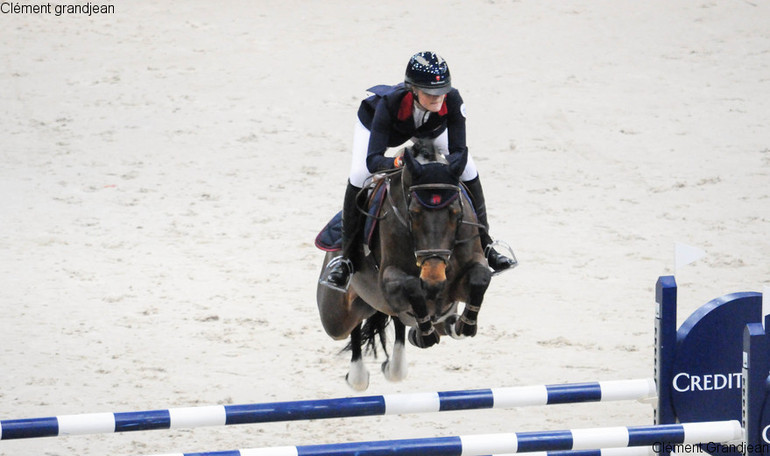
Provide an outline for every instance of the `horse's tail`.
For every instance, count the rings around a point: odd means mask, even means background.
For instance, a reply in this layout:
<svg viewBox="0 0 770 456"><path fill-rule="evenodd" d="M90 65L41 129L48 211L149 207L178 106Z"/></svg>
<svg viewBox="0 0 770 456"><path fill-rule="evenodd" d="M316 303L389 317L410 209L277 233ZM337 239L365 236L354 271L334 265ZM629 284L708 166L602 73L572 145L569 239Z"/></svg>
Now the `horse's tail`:
<svg viewBox="0 0 770 456"><path fill-rule="evenodd" d="M386 356L388 356L386 345L386 329L391 320L390 316L379 311L365 320L361 330L361 337L360 346L365 348L365 354L373 353L375 358L377 357L377 338ZM349 351L353 350L353 341L352 339L342 351Z"/></svg>

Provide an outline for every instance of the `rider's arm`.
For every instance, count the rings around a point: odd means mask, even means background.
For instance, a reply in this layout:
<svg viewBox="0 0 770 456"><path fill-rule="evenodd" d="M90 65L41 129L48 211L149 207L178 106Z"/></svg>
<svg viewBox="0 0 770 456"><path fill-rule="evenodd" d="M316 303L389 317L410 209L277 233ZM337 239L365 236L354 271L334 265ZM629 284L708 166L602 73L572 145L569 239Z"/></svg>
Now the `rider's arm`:
<svg viewBox="0 0 770 456"><path fill-rule="evenodd" d="M464 102L458 91L454 90L448 94L446 101L448 113L447 121L449 154L447 158L450 163L455 163L460 162L464 170L468 157L468 149L466 143L466 123Z"/></svg>
<svg viewBox="0 0 770 456"><path fill-rule="evenodd" d="M370 132L370 136L366 161L367 167L370 173L374 173L391 169L395 166L392 158L384 157L388 146L392 121L391 116L387 108L386 103L381 102L378 105L373 117Z"/></svg>

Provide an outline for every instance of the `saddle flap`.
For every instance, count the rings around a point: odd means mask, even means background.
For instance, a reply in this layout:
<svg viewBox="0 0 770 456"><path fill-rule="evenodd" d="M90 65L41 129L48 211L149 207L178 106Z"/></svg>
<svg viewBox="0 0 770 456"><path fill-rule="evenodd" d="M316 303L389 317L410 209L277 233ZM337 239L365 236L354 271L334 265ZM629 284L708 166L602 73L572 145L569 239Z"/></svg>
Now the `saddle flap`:
<svg viewBox="0 0 770 456"><path fill-rule="evenodd" d="M385 199L387 187L382 180L376 184L369 197L367 205L368 209L368 216L364 228L364 241L371 249L371 244L374 239L378 221ZM340 251L342 248L342 210L336 214L331 219L318 234L315 239L315 246L319 249L327 252Z"/></svg>
<svg viewBox="0 0 770 456"><path fill-rule="evenodd" d="M321 250L328 252L340 251L342 247L342 211L340 211L332 217L332 218L318 234L315 239L315 246Z"/></svg>

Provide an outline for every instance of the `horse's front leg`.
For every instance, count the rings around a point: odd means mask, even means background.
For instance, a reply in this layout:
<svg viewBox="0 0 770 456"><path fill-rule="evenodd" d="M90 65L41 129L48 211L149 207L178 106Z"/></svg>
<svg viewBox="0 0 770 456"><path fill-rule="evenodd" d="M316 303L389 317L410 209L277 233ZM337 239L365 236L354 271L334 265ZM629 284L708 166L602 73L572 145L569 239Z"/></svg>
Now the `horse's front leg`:
<svg viewBox="0 0 770 456"><path fill-rule="evenodd" d="M410 332L410 341L419 348L426 348L439 343L439 335L432 323L431 317L428 312L426 298L420 278L409 275L396 267L388 267L383 271L382 282L384 291L388 300L394 302L405 300L410 306L415 316L418 327L415 333Z"/></svg>
<svg viewBox="0 0 770 456"><path fill-rule="evenodd" d="M382 365L382 370L385 377L388 381L395 382L405 379L407 375L407 365L405 355L405 326L397 317L393 317L392 320L394 324L395 338L392 354Z"/></svg>
<svg viewBox="0 0 770 456"><path fill-rule="evenodd" d="M457 321L455 325L455 332L460 337L465 336L472 337L476 335L477 331L477 322L478 316L485 293L491 281L491 273L487 267L480 263L476 263L468 272L468 277L469 297L462 314Z"/></svg>

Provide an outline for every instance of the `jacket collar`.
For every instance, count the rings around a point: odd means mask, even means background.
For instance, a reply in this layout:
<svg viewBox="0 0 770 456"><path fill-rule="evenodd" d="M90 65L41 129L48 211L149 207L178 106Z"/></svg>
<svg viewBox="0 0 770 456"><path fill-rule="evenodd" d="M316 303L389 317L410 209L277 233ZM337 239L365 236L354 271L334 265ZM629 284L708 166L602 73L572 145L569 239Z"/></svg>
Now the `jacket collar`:
<svg viewBox="0 0 770 456"><path fill-rule="evenodd" d="M397 115L398 121L404 121L408 119L412 116L414 107L414 96L412 92L407 92L402 99L399 106L399 110ZM439 116L445 116L448 112L448 110L445 98L441 108L438 113Z"/></svg>

